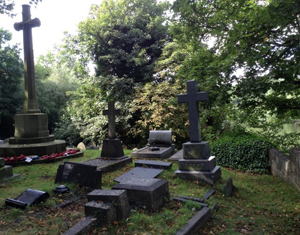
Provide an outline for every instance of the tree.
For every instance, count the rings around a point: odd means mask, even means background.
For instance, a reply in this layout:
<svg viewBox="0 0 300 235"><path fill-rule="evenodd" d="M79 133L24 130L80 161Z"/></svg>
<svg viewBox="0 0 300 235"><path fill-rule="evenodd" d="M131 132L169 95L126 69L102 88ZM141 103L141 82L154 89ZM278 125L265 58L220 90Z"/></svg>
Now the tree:
<svg viewBox="0 0 300 235"><path fill-rule="evenodd" d="M166 41L168 38L167 30L168 30L166 11L168 8L168 3L158 3L154 0L121 0L117 1L109 0L104 0L100 6L94 5L91 9L89 18L85 21L79 24L79 37L81 41L85 43L87 49L91 54L96 66L96 76L100 75L105 76L111 75L117 78L127 77L129 79L133 79L134 84L144 84L154 79L153 75L154 64L161 54ZM130 84L125 83L124 86L130 86ZM126 88L124 87L125 90L132 90Z"/></svg>
<svg viewBox="0 0 300 235"><path fill-rule="evenodd" d="M300 51L300 5L299 1L293 0L254 1L250 0L241 1L239 0L218 0L206 1L178 0L174 2L173 8L180 16L178 21L179 29L184 30L185 40L195 43L200 43L212 37L216 40L212 50L217 54L216 61L224 72L229 71L227 78L236 84L233 94L238 98L237 106L252 114L258 109L268 111L272 114L298 117L300 113L298 102L300 97L300 69L299 65ZM239 76L234 76L234 72L240 68L244 69L244 74Z"/></svg>
<svg viewBox="0 0 300 235"><path fill-rule="evenodd" d="M13 136L14 126L13 128L14 120L14 116L20 108L23 98L23 90L21 87L23 72L23 65L22 61L20 57L20 51L17 45L11 46L7 46L6 43L11 40L11 34L7 31L0 28L0 125L1 133L0 138L5 138Z"/></svg>

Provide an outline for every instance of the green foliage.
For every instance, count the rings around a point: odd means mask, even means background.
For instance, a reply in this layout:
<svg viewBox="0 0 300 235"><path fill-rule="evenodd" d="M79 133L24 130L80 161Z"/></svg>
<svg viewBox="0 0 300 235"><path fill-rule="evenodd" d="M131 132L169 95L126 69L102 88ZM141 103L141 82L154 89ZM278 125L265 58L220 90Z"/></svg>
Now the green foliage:
<svg viewBox="0 0 300 235"><path fill-rule="evenodd" d="M22 101L23 95L21 85L21 80L23 73L23 64L20 58L19 53L20 55L19 49L17 45L12 46L5 44L11 40L11 34L7 31L0 28L0 130L1 128L0 138L12 137L14 129L13 124L13 120L14 116L20 108Z"/></svg>
<svg viewBox="0 0 300 235"><path fill-rule="evenodd" d="M270 165L268 155L268 151L274 146L270 143L260 138L254 136L248 135L241 135L236 137L226 136L226 135L221 138L217 140L212 144L211 149L212 155L215 155L217 158L217 163L222 166L240 170L253 172L264 173L268 173L270 169Z"/></svg>
<svg viewBox="0 0 300 235"><path fill-rule="evenodd" d="M154 0L121 0L117 1L109 0L104 0L99 7L95 5L91 8L89 19L79 24L79 40L85 44L86 50L90 52L96 65L96 75L109 76L115 76L119 78L124 78L133 79L134 83L145 83L153 80L153 75L154 63L160 56L165 42L168 36L165 11L169 8L167 3L158 3Z"/></svg>
<svg viewBox="0 0 300 235"><path fill-rule="evenodd" d="M0 0L0 14L5 14L9 16L13 17L16 15L12 13L13 10L15 5L15 1L13 0ZM40 2L43 0L30 0L28 3L33 5L33 4L37 5L39 1Z"/></svg>
<svg viewBox="0 0 300 235"><path fill-rule="evenodd" d="M256 106L262 106L264 110L268 110L277 115L291 115L296 118L299 114L298 101L300 97L299 88L299 44L300 40L299 33L299 12L300 6L299 1L294 0L256 1L248 0L244 1L236 0L191 1L186 0L176 0L173 7L178 23L174 30L185 44L198 45L213 37L215 42L211 50L216 54L215 64L219 65L220 71L225 74L228 78L236 83L234 94L240 98L238 106L250 113ZM244 69L244 73L237 78L234 73L239 68ZM211 66L210 62L207 66Z"/></svg>

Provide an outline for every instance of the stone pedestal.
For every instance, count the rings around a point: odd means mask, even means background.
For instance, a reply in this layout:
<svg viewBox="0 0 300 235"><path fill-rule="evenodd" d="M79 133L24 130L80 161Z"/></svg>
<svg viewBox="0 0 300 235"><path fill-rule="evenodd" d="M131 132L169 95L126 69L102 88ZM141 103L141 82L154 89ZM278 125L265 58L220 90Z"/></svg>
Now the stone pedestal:
<svg viewBox="0 0 300 235"><path fill-rule="evenodd" d="M180 178L190 180L201 180L205 182L210 184L214 184L217 180L221 178L221 170L219 166L216 166L216 160L215 156L210 156L210 150L208 141L203 141L199 142L188 142L183 144L183 159L179 159L178 163L179 165L179 170L175 171L175 175Z"/></svg>
<svg viewBox="0 0 300 235"><path fill-rule="evenodd" d="M48 126L48 118L47 114L41 113L26 113L22 114L15 114L15 136L9 139L9 143L0 145L0 157L6 157L24 155L39 155L37 156L49 155L53 153L58 153L62 152L66 150L66 144L64 140L55 140L54 135L49 135Z"/></svg>
<svg viewBox="0 0 300 235"><path fill-rule="evenodd" d="M108 158L115 158L124 157L124 153L122 145L121 140L117 138L113 139L105 139L103 142L102 150L101 153L101 157Z"/></svg>

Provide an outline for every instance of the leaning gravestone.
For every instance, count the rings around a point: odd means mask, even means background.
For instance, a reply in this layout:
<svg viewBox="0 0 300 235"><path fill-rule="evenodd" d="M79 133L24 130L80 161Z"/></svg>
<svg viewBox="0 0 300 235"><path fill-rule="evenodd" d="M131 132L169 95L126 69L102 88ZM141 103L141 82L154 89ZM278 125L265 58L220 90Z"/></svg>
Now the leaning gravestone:
<svg viewBox="0 0 300 235"><path fill-rule="evenodd" d="M169 157L174 151L174 145L172 142L172 132L169 130L153 130L149 132L149 144L145 147L136 151L131 153L132 158L133 157L142 158L156 158L163 159Z"/></svg>
<svg viewBox="0 0 300 235"><path fill-rule="evenodd" d="M54 135L49 135L48 126L48 118L47 114L41 113L36 99L35 78L35 73L33 52L32 33L32 28L41 26L39 18L31 19L30 9L30 5L22 5L23 13L22 11L23 21L19 23L15 23L14 28L18 31L23 30L24 50L24 80L25 86L23 110L21 114L15 114L15 130L14 137L9 139L9 143L1 144L0 147L0 157L6 157L24 155L49 155L53 153L59 153L65 151L66 147L65 141L61 140L54 140Z"/></svg>
<svg viewBox="0 0 300 235"><path fill-rule="evenodd" d="M1 180L8 177L12 177L13 175L13 173L12 166L8 166L6 165L5 167L4 163L4 159L2 158L0 158L0 180Z"/></svg>
<svg viewBox="0 0 300 235"><path fill-rule="evenodd" d="M183 179L192 180L201 180L210 184L214 184L217 180L221 178L221 170L219 166L216 166L216 160L215 156L210 156L210 151L209 142L201 140L200 124L199 119L199 110L198 101L208 101L208 96L206 92L198 92L197 85L197 81L187 81L187 94L178 95L178 103L188 103L189 129L190 141L183 144L183 158L178 161L179 166L179 170L175 171L175 175Z"/></svg>

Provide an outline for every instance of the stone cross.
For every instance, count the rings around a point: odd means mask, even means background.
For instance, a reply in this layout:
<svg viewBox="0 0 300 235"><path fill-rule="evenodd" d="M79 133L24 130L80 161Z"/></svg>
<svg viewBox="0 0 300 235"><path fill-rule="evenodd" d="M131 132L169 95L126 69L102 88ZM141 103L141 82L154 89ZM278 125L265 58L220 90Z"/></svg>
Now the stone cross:
<svg viewBox="0 0 300 235"><path fill-rule="evenodd" d="M116 110L114 106L115 103L113 101L109 101L111 102L108 102L108 110L103 110L103 115L107 115L108 117L108 135L109 139L114 139L116 138L115 127L115 115L120 115L120 110Z"/></svg>
<svg viewBox="0 0 300 235"><path fill-rule="evenodd" d="M31 19L30 9L30 5L22 5L22 13L23 21L19 23L14 23L14 29L18 31L23 30L24 57L24 69L25 91L25 96L23 108L23 113L40 113L39 106L36 99L35 80L34 58L33 55L32 32L32 28L41 26L39 18Z"/></svg>
<svg viewBox="0 0 300 235"><path fill-rule="evenodd" d="M199 110L198 101L208 101L208 94L205 92L198 92L197 86L197 82L195 81L188 81L186 82L187 88L187 94L181 94L177 96L178 98L178 103L188 103L189 128L190 141L193 142L200 142L201 140L200 126L199 117Z"/></svg>

